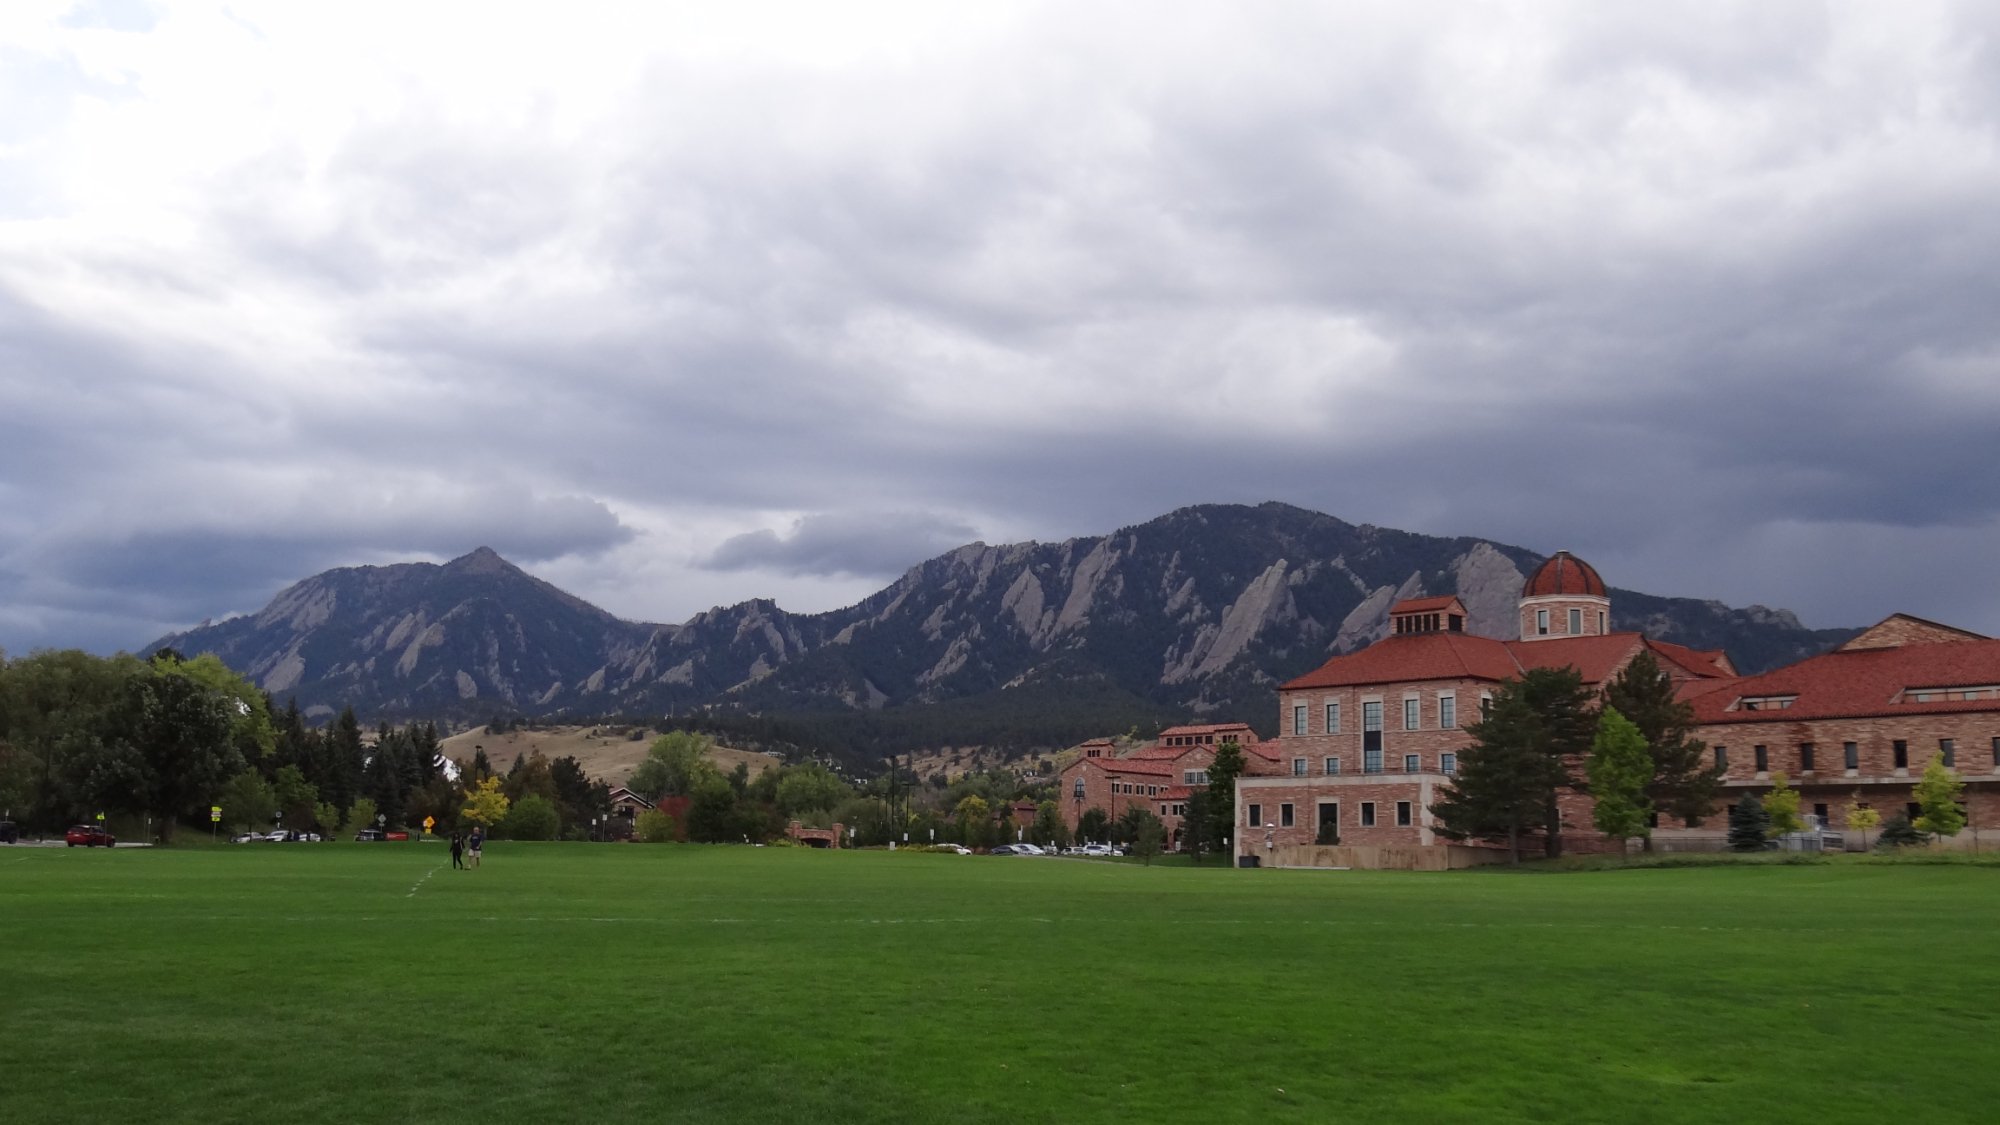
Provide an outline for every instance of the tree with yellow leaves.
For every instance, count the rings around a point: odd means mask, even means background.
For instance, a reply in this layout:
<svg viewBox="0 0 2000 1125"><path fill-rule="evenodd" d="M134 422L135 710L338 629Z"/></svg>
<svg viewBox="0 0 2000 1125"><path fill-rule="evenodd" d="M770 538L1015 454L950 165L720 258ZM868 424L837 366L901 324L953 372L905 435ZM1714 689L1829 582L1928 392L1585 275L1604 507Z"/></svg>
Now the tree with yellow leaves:
<svg viewBox="0 0 2000 1125"><path fill-rule="evenodd" d="M463 818L490 830L506 816L511 803L502 790L502 780L497 777L487 777L478 782L469 794L461 812Z"/></svg>

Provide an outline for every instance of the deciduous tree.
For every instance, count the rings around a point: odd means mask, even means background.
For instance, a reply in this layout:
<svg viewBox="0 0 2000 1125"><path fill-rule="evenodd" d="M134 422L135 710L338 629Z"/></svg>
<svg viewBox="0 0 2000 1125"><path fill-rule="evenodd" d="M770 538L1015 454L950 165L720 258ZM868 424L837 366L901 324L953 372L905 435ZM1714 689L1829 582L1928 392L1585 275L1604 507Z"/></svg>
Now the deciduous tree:
<svg viewBox="0 0 2000 1125"><path fill-rule="evenodd" d="M1598 729L1585 767L1593 803L1593 823L1609 840L1618 841L1649 835L1648 821L1653 809L1646 792L1653 777L1653 760L1640 729L1608 705L1600 714Z"/></svg>
<svg viewBox="0 0 2000 1125"><path fill-rule="evenodd" d="M1867 833L1881 823L1881 817L1879 811L1863 803L1857 791L1852 802L1847 806L1845 818L1847 826L1860 832L1864 849L1869 846Z"/></svg>
<svg viewBox="0 0 2000 1125"><path fill-rule="evenodd" d="M506 838L514 840L552 840L556 838L560 821L553 802L538 793L530 793L511 806L502 822L501 829Z"/></svg>
<svg viewBox="0 0 2000 1125"><path fill-rule="evenodd" d="M1913 823L1918 830L1940 837L1955 835L1966 826L1966 815L1958 800L1965 784L1943 761L1941 755L1932 757L1914 790L1913 796L1920 809L1920 814Z"/></svg>
<svg viewBox="0 0 2000 1125"><path fill-rule="evenodd" d="M1107 843L1110 838L1110 818L1104 809L1093 806L1081 814L1077 831L1078 840L1088 843Z"/></svg>
<svg viewBox="0 0 2000 1125"><path fill-rule="evenodd" d="M466 820L490 829L501 822L507 814L510 803L504 793L502 779L495 777L488 777L478 782L471 790L461 810L461 816Z"/></svg>
<svg viewBox="0 0 2000 1125"><path fill-rule="evenodd" d="M1770 776L1772 788L1763 798L1762 805L1767 815L1767 833L1774 836L1781 836L1802 831L1805 826L1800 814L1800 793L1789 786L1788 776L1782 771L1773 771Z"/></svg>

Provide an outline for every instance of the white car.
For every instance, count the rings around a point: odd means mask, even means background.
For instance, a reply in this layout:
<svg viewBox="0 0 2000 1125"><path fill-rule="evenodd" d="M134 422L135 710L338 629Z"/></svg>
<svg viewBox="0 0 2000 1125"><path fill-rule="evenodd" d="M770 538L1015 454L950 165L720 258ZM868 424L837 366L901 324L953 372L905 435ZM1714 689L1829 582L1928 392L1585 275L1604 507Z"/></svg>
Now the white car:
<svg viewBox="0 0 2000 1125"><path fill-rule="evenodd" d="M1017 854L1022 854L1036 856L1044 856L1050 853L1036 845L1025 843L1017 843L1014 847Z"/></svg>
<svg viewBox="0 0 2000 1125"><path fill-rule="evenodd" d="M1111 845L1093 843L1084 845L1080 850L1080 854L1090 857L1108 857L1114 855L1115 851Z"/></svg>
<svg viewBox="0 0 2000 1125"><path fill-rule="evenodd" d="M944 843L935 846L942 849L948 849L956 854L965 855L969 855L973 854L971 849L961 845L949 843Z"/></svg>

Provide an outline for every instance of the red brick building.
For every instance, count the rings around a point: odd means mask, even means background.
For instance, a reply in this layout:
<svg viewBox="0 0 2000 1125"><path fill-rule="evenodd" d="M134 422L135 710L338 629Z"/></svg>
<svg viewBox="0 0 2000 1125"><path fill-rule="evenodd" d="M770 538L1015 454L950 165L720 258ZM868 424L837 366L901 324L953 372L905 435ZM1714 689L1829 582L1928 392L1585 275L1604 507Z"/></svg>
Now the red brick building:
<svg viewBox="0 0 2000 1125"><path fill-rule="evenodd" d="M1134 805L1149 809L1164 822L1167 849L1178 849L1186 802L1195 788L1207 786L1207 769L1219 744L1235 740L1245 758L1245 777L1276 773L1279 761L1246 723L1177 726L1163 730L1155 741L1122 757L1113 756L1111 740L1093 740L1082 745L1083 754L1061 772L1058 795L1067 828L1074 834L1084 813L1093 808L1103 809L1114 822Z"/></svg>
<svg viewBox="0 0 2000 1125"><path fill-rule="evenodd" d="M1279 762L1278 776L1249 778L1238 784L1235 849L1239 855L1267 853L1279 847L1313 844L1334 831L1343 845L1427 846L1439 843L1429 808L1456 771L1458 755L1470 741L1463 728L1481 714L1499 684L1534 668L1575 667L1591 687L1599 687L1642 651L1651 651L1662 668L1687 691L1735 679L1735 670L1722 651L1703 652L1630 633L1608 632L1609 600L1604 582L1587 563L1561 551L1526 580L1520 601L1520 638L1506 641L1466 633L1467 610L1455 596L1407 600L1391 608L1390 635L1364 649L1330 659L1319 668L1279 687L1280 735L1263 746ZM1589 828L1588 800L1572 794L1564 808L1565 821Z"/></svg>
<svg viewBox="0 0 2000 1125"><path fill-rule="evenodd" d="M1343 845L1421 847L1439 845L1429 808L1449 783L1468 738L1462 727L1476 718L1498 684L1533 668L1573 666L1592 687L1600 687L1642 651L1650 651L1695 711L1699 732L1726 771L1724 801L1770 789L1774 771L1783 771L1801 791L1802 809L1830 828L1845 828L1847 806L1859 800L1888 817L1911 808L1913 785L1932 756L1940 757L1965 780L1969 829L1956 842L1977 846L1979 827L2000 828L2000 641L1905 615L1894 615L1836 650L1759 676L1740 677L1722 651L1699 651L1630 633L1608 632L1609 596L1594 568L1564 552L1547 561L1523 586L1519 640L1500 641L1464 633L1465 610L1455 597L1415 599L1393 607L1389 637L1280 686L1280 736L1259 748L1277 767L1274 775L1247 777L1238 784L1236 853L1246 856L1313 844L1330 824ZM1601 848L1586 795L1566 794L1561 800L1566 848ZM1686 826L1667 826L1657 836L1689 831Z"/></svg>
<svg viewBox="0 0 2000 1125"><path fill-rule="evenodd" d="M1962 796L1969 825L1951 844L1976 847L1982 828L1991 844L2000 834L2000 722L2000 641L1907 615L1892 616L1830 652L1703 694L1691 701L1717 764L1724 765L1729 799L1770 789L1772 772L1783 772L1801 795L1801 811L1818 816L1827 828L1847 829L1848 807L1857 804L1873 807L1885 819L1904 811L1915 817L1913 786L1931 760L1938 757L1967 784Z"/></svg>

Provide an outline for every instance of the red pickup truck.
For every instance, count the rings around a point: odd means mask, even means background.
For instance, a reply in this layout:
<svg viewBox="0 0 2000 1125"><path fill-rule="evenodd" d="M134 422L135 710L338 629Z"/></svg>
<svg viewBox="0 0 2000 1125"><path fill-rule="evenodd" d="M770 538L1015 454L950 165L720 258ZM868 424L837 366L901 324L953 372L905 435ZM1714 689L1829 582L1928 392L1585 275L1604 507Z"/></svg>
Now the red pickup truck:
<svg viewBox="0 0 2000 1125"><path fill-rule="evenodd" d="M100 846L111 847L116 845L115 837L101 827L89 825L75 825L68 829L65 835L66 846Z"/></svg>

